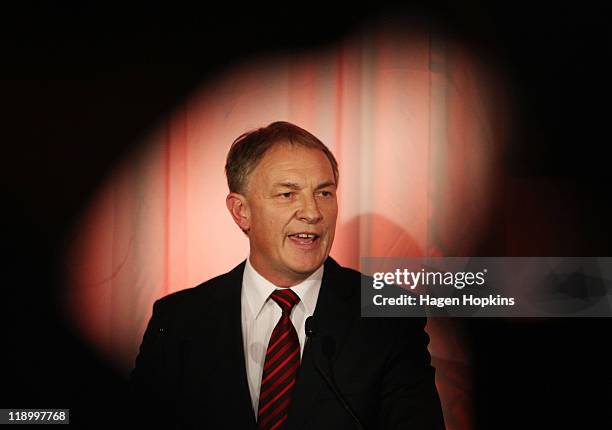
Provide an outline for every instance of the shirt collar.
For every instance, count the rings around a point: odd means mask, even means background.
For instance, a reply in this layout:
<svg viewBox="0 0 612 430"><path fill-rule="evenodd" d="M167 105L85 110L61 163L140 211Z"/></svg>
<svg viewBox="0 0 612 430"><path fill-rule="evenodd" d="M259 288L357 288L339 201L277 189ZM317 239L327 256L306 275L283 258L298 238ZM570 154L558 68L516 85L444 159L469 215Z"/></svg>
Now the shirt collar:
<svg viewBox="0 0 612 430"><path fill-rule="evenodd" d="M254 319L257 319L264 305L269 297L275 290L280 289L257 272L251 264L249 259L247 259L243 276L243 287L246 299ZM304 306L306 315L312 315L315 309L323 275L324 266L323 264L305 280L290 289L297 294L300 300L297 306Z"/></svg>

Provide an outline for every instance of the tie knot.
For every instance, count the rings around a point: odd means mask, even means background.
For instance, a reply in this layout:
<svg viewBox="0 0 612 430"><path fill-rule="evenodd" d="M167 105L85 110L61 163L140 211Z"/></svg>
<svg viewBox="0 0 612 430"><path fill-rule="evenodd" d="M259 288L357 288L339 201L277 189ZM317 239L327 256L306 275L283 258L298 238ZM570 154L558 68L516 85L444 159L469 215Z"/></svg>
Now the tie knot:
<svg viewBox="0 0 612 430"><path fill-rule="evenodd" d="M275 291L271 294L271 298L280 306L283 312L289 314L293 308L300 300L299 296L290 289L286 288L284 289Z"/></svg>

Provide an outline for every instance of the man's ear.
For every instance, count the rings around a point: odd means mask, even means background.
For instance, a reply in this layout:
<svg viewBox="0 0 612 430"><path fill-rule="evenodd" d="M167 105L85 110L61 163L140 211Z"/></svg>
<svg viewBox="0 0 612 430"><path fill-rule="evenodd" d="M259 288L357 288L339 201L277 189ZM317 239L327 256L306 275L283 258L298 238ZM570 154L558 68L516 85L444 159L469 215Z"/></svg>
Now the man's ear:
<svg viewBox="0 0 612 430"><path fill-rule="evenodd" d="M250 212L247 200L241 193L230 192L226 198L226 204L229 211L232 217L238 226L243 232L247 233L250 229Z"/></svg>

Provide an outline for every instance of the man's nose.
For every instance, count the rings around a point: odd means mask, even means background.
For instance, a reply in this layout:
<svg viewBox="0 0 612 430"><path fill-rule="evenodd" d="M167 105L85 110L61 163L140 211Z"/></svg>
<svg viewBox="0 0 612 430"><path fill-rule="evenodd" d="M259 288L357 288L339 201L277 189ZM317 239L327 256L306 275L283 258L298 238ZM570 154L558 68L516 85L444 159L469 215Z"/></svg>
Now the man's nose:
<svg viewBox="0 0 612 430"><path fill-rule="evenodd" d="M301 200L301 204L299 210L297 214L299 219L309 223L316 223L322 219L322 214L318 207L317 201L314 196L304 196Z"/></svg>

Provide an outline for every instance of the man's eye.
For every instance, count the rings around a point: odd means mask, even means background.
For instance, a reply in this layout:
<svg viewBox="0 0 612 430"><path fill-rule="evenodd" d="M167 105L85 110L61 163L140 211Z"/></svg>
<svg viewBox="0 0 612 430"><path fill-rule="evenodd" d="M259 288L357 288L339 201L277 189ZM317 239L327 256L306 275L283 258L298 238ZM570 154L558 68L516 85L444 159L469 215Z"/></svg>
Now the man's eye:
<svg viewBox="0 0 612 430"><path fill-rule="evenodd" d="M281 193L279 196L283 198L292 198L290 197L294 194L291 192L287 192L285 193Z"/></svg>
<svg viewBox="0 0 612 430"><path fill-rule="evenodd" d="M328 191L320 191L319 194L324 197L328 197L332 196L332 192Z"/></svg>

